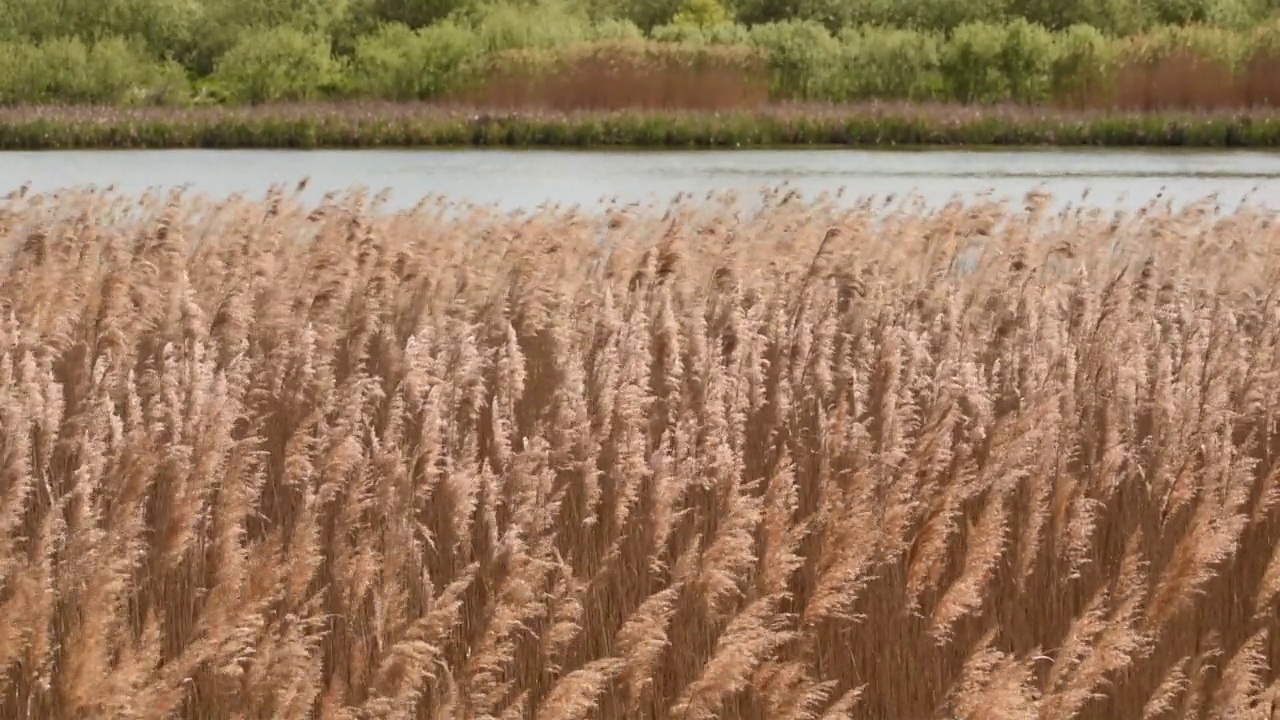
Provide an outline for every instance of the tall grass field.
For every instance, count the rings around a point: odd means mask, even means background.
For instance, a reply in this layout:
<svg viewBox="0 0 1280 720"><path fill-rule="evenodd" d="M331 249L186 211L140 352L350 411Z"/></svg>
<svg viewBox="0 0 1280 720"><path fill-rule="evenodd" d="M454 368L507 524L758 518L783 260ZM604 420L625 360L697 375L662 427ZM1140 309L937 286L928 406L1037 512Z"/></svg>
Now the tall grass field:
<svg viewBox="0 0 1280 720"><path fill-rule="evenodd" d="M591 212L554 207L508 214L434 199L397 213L358 189L311 204L280 188L261 200L75 191L0 199L0 704L2 718L677 718L1038 718L1275 718L1280 697L1280 230L1273 213L1247 206L1153 204L1126 214L1059 206L1037 193L1013 204L971 200L931 209L914 200L805 199L780 190L757 201L723 195Z"/></svg>

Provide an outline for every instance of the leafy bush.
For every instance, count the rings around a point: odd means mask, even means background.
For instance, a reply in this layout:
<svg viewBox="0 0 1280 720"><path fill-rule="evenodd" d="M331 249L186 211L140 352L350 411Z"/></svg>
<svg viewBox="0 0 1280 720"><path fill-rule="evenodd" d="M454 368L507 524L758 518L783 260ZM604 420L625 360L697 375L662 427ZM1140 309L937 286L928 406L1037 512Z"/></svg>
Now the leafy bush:
<svg viewBox="0 0 1280 720"><path fill-rule="evenodd" d="M331 44L335 27L345 16L346 0L199 0L201 11L194 21L194 37L190 49L181 54L187 64L202 75L212 72L217 61L234 47L262 38L264 32L276 29L288 29L323 39L326 45Z"/></svg>
<svg viewBox="0 0 1280 720"><path fill-rule="evenodd" d="M727 45L744 45L750 42L750 31L744 26L729 22L706 26L673 23L654 28L650 34L651 38L660 42L718 44Z"/></svg>
<svg viewBox="0 0 1280 720"><path fill-rule="evenodd" d="M402 24L416 30L440 21L465 9L470 3L466 0L348 0L341 23L354 35L361 35L374 31L380 24Z"/></svg>
<svg viewBox="0 0 1280 720"><path fill-rule="evenodd" d="M218 61L209 81L235 101L253 103L288 100L305 100L319 97L336 88L341 78L341 67L334 59L324 36L288 28L274 28L246 33Z"/></svg>
<svg viewBox="0 0 1280 720"><path fill-rule="evenodd" d="M1152 5L1154 20L1158 23L1170 25L1194 25L1205 24L1227 28L1246 28L1259 21L1263 3L1252 0L1160 0Z"/></svg>
<svg viewBox="0 0 1280 720"><path fill-rule="evenodd" d="M776 93L798 99L821 99L833 70L837 68L841 52L840 44L820 23L788 20L758 26L752 29L749 36L751 44L765 52L771 65Z"/></svg>
<svg viewBox="0 0 1280 720"><path fill-rule="evenodd" d="M1139 32L1151 25L1153 17L1150 1L1144 2L1132 0L1013 0L1009 10L1010 14L1044 26L1054 31L1062 31L1076 25L1090 25L1107 35L1125 35Z"/></svg>
<svg viewBox="0 0 1280 720"><path fill-rule="evenodd" d="M999 63L1007 81L1011 97L1019 102L1033 102L1047 100L1052 88L1053 73L1058 47L1053 34L1043 27L1019 18L1007 24L999 57Z"/></svg>
<svg viewBox="0 0 1280 720"><path fill-rule="evenodd" d="M685 0L672 18L672 24L677 25L693 26L704 28L726 24L732 22L732 14L717 0Z"/></svg>
<svg viewBox="0 0 1280 720"><path fill-rule="evenodd" d="M1126 60L1141 63L1154 63L1175 56L1187 56L1221 64L1232 69L1239 68L1251 50L1251 36L1225 29L1202 25L1188 26L1161 26L1142 36L1124 39L1120 44L1120 51Z"/></svg>
<svg viewBox="0 0 1280 720"><path fill-rule="evenodd" d="M940 63L945 83L950 97L968 103L1000 101L1009 98L1010 85L1002 67L1002 58L1008 33L1005 27L982 22L964 24L957 28L942 49Z"/></svg>
<svg viewBox="0 0 1280 720"><path fill-rule="evenodd" d="M983 23L993 25L1001 23L1008 17L1008 0L920 0L902 7L903 16L902 20L907 26L944 32L950 32L966 24Z"/></svg>
<svg viewBox="0 0 1280 720"><path fill-rule="evenodd" d="M61 38L38 44L9 42L0 45L0 101L6 104L48 102L119 104L123 105L173 103L186 97L188 89L182 70L175 64L152 61L141 48L120 38L110 38L90 44L76 38Z"/></svg>
<svg viewBox="0 0 1280 720"><path fill-rule="evenodd" d="M1110 76L1116 59L1116 46L1097 29L1087 25L1072 25L1056 37L1057 48L1051 71L1051 93L1054 98L1069 100L1078 105L1083 103L1090 93L1104 84Z"/></svg>
<svg viewBox="0 0 1280 720"><path fill-rule="evenodd" d="M631 20L607 18L594 24L591 30L591 35L594 40L604 41L639 40L644 38L644 32Z"/></svg>
<svg viewBox="0 0 1280 720"><path fill-rule="evenodd" d="M559 1L544 0L533 6L519 6L507 3L485 5L467 13L460 14L456 17L474 27L482 48L490 52L527 48L549 48L571 44L590 39L593 31L592 23L585 13Z"/></svg>
<svg viewBox="0 0 1280 720"><path fill-rule="evenodd" d="M353 80L361 93L376 97L397 100L430 99L461 83L465 65L480 56L480 44L474 33L453 23L445 22L414 31L402 24L387 25L374 34L358 39L351 65Z"/></svg>
<svg viewBox="0 0 1280 720"><path fill-rule="evenodd" d="M842 60L839 75L830 85L838 90L838 100L857 100L881 98L921 100L934 98L942 93L942 82L939 68L941 36L935 33L867 27L843 31L839 37L842 48Z"/></svg>

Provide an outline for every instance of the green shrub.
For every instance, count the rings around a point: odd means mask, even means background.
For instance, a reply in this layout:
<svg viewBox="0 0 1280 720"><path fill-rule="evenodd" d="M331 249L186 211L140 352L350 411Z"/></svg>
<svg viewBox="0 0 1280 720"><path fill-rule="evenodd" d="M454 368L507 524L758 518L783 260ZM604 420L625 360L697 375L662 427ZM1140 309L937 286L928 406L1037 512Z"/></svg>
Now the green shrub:
<svg viewBox="0 0 1280 720"><path fill-rule="evenodd" d="M1125 35L1138 32L1150 26L1153 20L1153 13L1149 3L1138 0L1013 0L1009 9L1010 15L1024 18L1031 22L1042 25L1054 31L1063 31L1075 25L1088 25L1107 35Z"/></svg>
<svg viewBox="0 0 1280 720"><path fill-rule="evenodd" d="M591 38L593 27L586 14L560 1L544 0L535 5L522 6L506 3L488 4L457 16L458 20L467 22L474 28L482 48L489 52L528 48L551 48L581 42Z"/></svg>
<svg viewBox="0 0 1280 720"><path fill-rule="evenodd" d="M1262 23L1251 31L1249 38L1249 57L1258 56L1272 58L1280 58L1280 17Z"/></svg>
<svg viewBox="0 0 1280 720"><path fill-rule="evenodd" d="M1156 23L1170 25L1211 25L1216 27L1245 29L1250 27L1261 20L1266 11L1265 4L1257 0L1154 0L1151 4L1151 12Z"/></svg>
<svg viewBox="0 0 1280 720"><path fill-rule="evenodd" d="M1251 47L1251 37L1228 29L1203 25L1184 26L1161 26L1144 35L1124 39L1120 44L1120 50L1125 60L1132 62L1153 62L1176 55L1187 55L1219 63L1233 69L1238 69L1244 61Z"/></svg>
<svg viewBox="0 0 1280 720"><path fill-rule="evenodd" d="M902 12L904 20L909 27L945 32L950 32L964 25L983 24L992 25L1002 23L1008 15L1008 0L920 0L903 6Z"/></svg>
<svg viewBox="0 0 1280 720"><path fill-rule="evenodd" d="M673 17L671 23L675 25L695 26L701 28L705 28L730 23L733 19L731 13L717 0L683 0L682 4Z"/></svg>
<svg viewBox="0 0 1280 720"><path fill-rule="evenodd" d="M1012 99L1026 103L1048 100L1052 87L1053 75L1058 47L1053 34L1043 27L1019 18L1005 26L1003 42L999 55L1000 67L1006 79Z"/></svg>
<svg viewBox="0 0 1280 720"><path fill-rule="evenodd" d="M258 38L269 29L286 28L309 35L324 38L327 44L332 44L332 33L341 29L341 24L346 15L346 0L199 0L200 10L193 22L194 37L190 49L181 54L187 64L201 75L211 73L217 61L234 47L254 38Z"/></svg>
<svg viewBox="0 0 1280 720"><path fill-rule="evenodd" d="M644 38L644 32L631 20L607 18L593 24L591 28L591 39L599 41L639 40Z"/></svg>
<svg viewBox="0 0 1280 720"><path fill-rule="evenodd" d="M836 32L858 20L858 8L861 2L851 2L847 0L737 0L733 9L737 18L750 26L790 21L812 23L823 25L830 32Z"/></svg>
<svg viewBox="0 0 1280 720"><path fill-rule="evenodd" d="M402 24L416 30L423 28L463 11L471 4L470 0L348 0L340 23L353 35L362 35L375 31L378 26L384 24Z"/></svg>
<svg viewBox="0 0 1280 720"><path fill-rule="evenodd" d="M823 99L833 70L837 70L841 54L840 44L821 24L810 21L788 21L763 24L751 29L749 38L752 45L764 52L770 64L775 95L796 99Z"/></svg>
<svg viewBox="0 0 1280 720"><path fill-rule="evenodd" d="M652 40L665 43L680 44L690 43L697 44L705 44L710 42L704 28L696 25L669 23L654 27L648 35Z"/></svg>
<svg viewBox="0 0 1280 720"><path fill-rule="evenodd" d="M358 39L351 63L351 75L358 93L378 98L400 100L423 100L433 98L462 83L467 64L480 57L480 44L474 32L450 22L443 22L416 31L398 23L385 26L375 33Z"/></svg>
<svg viewBox="0 0 1280 720"><path fill-rule="evenodd" d="M831 84L840 88L839 100L892 99L926 100L938 97L943 91L939 67L941 36L936 33L873 27L849 28L841 33L842 59L838 81Z"/></svg>
<svg viewBox="0 0 1280 720"><path fill-rule="evenodd" d="M210 82L234 101L253 103L313 99L332 92L341 81L341 67L334 59L324 36L288 28L274 28L244 33L230 50L217 60Z"/></svg>
<svg viewBox="0 0 1280 720"><path fill-rule="evenodd" d="M140 47L119 38L108 38L90 45L77 38L59 38L39 44L12 42L0 45L0 101L6 104L54 102L89 104L169 104L181 102L189 94L186 80L180 68L174 64L152 61Z"/></svg>
<svg viewBox="0 0 1280 720"><path fill-rule="evenodd" d="M1103 86L1111 76L1116 60L1117 46L1095 28L1087 25L1073 25L1056 36L1057 50L1054 56L1051 72L1051 93L1054 98L1068 100L1077 105L1083 104L1091 92Z"/></svg>
<svg viewBox="0 0 1280 720"><path fill-rule="evenodd" d="M708 26L697 26L685 24L670 24L654 27L649 36L656 41L676 43L698 43L728 45L745 45L750 43L750 31L744 26L729 21Z"/></svg>
<svg viewBox="0 0 1280 720"><path fill-rule="evenodd" d="M957 100L968 103L998 102L1010 97L1010 85L1001 65L1008 32L1004 26L981 22L963 24L956 28L942 49L940 63L949 96Z"/></svg>

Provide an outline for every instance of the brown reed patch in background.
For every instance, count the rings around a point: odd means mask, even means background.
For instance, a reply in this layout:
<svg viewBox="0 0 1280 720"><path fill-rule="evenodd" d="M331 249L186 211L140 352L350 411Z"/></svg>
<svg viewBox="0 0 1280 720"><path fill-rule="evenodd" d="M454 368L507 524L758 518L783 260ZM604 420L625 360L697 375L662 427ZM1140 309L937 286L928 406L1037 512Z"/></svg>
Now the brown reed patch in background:
<svg viewBox="0 0 1280 720"><path fill-rule="evenodd" d="M1186 53L1178 53L1150 62L1138 62L1122 65L1115 74L1115 92L1110 105L1124 110L1215 109L1244 107L1248 98L1243 78L1239 77L1225 64Z"/></svg>
<svg viewBox="0 0 1280 720"><path fill-rule="evenodd" d="M547 110L562 111L639 109L712 111L761 108L770 104L770 80L767 66L761 60L736 51L709 52L695 57L678 54L612 52L608 47L545 64L521 61L522 55L517 53L495 62L478 86L453 93L449 100L499 110Z"/></svg>
<svg viewBox="0 0 1280 720"><path fill-rule="evenodd" d="M1175 110L1225 110L1273 107L1280 103L1280 60L1261 53L1251 58L1235 71L1224 62L1200 57L1190 53L1177 53L1156 60L1125 62L1114 70L1109 80L1088 94L1082 106L1087 108L1150 111ZM1067 101L1058 105L1080 107L1080 103Z"/></svg>
<svg viewBox="0 0 1280 720"><path fill-rule="evenodd" d="M376 213L362 194L307 208L286 195L214 205L186 197L29 194L0 201L0 241L12 254L0 274L0 717L13 718L131 717L426 718L1269 718L1280 692L1280 296L1280 231L1271 212L1154 205L1125 214L1048 210L1041 195L1013 207L978 201L929 211L913 202L808 203L776 191L756 210L716 197L593 215L551 208L520 215L426 202L410 213Z"/></svg>
<svg viewBox="0 0 1280 720"><path fill-rule="evenodd" d="M1275 107L1280 105L1280 57L1267 53L1260 53L1250 59L1244 70L1244 88L1247 104L1254 107L1263 106Z"/></svg>
<svg viewBox="0 0 1280 720"><path fill-rule="evenodd" d="M716 46L663 50L658 46L633 43L597 43L556 54L527 51L506 52L493 60L475 83L450 93L443 101L444 105L482 107L503 111L573 111L634 109L724 111L758 109L789 102L794 89L776 84L766 60L741 48ZM1093 87L1072 90L1070 96L1050 98L1049 104L1058 108L1154 111L1185 110L1224 110L1272 107L1280 100L1280 60L1260 52L1237 70L1218 60L1183 51L1156 59L1121 62Z"/></svg>

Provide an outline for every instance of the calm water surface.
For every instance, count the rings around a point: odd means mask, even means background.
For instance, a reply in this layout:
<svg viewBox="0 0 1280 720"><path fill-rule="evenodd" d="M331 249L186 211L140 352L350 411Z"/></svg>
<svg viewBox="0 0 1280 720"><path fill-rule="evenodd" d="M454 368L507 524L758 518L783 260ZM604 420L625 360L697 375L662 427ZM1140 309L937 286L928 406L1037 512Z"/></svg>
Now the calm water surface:
<svg viewBox="0 0 1280 720"><path fill-rule="evenodd" d="M667 202L680 192L702 193L731 189L752 193L762 188L787 185L810 197L843 189L846 197L918 194L931 204L983 193L1016 199L1037 187L1051 192L1059 202L1078 202L1088 190L1087 204L1133 207L1161 195L1180 204L1214 195L1229 205L1245 200L1280 209L1280 153L1244 152L1073 150L966 150L872 151L835 149L715 151L377 150L333 151L73 151L0 153L0 191L4 192L29 182L33 190L45 191L76 186L114 186L129 193L182 186L221 198L238 192L257 197L275 183L291 184L310 177L305 199L316 201L326 192L361 185L375 192L390 188L392 206L412 205L425 195L438 195L511 209L548 203L591 206L603 200Z"/></svg>

